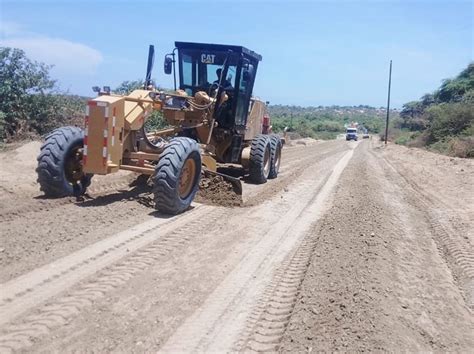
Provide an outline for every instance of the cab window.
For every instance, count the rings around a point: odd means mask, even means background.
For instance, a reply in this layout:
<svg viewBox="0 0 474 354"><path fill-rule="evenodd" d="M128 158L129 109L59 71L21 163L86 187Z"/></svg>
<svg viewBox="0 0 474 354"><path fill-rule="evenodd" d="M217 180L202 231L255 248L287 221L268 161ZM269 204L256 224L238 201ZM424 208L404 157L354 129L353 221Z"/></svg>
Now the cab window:
<svg viewBox="0 0 474 354"><path fill-rule="evenodd" d="M183 62L182 66L183 74L183 84L187 86L194 86L196 81L195 78L195 73L193 76L193 71L194 73L196 72L195 67L192 56L184 54L183 57Z"/></svg>

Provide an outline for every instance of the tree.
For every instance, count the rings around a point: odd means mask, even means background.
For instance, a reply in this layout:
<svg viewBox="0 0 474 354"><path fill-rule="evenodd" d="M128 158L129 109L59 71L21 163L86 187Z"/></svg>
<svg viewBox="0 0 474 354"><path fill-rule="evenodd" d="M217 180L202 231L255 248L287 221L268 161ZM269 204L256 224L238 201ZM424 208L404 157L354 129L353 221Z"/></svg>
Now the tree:
<svg viewBox="0 0 474 354"><path fill-rule="evenodd" d="M421 115L423 112L423 106L421 102L419 101L411 101L407 103L406 103L402 106L402 110L400 113L400 117L406 120L409 118L413 119L416 116Z"/></svg>
<svg viewBox="0 0 474 354"><path fill-rule="evenodd" d="M139 89L143 89L144 85L144 81L142 80L134 80L130 81L124 81L116 88L115 88L114 92L118 94L127 95L133 91L134 90Z"/></svg>
<svg viewBox="0 0 474 354"><path fill-rule="evenodd" d="M443 80L442 84L437 92L436 91L435 97L437 101L446 103L451 102L457 102L462 101L464 95L470 91L474 89L474 63L470 63L467 68L462 71L455 79L447 79Z"/></svg>
<svg viewBox="0 0 474 354"><path fill-rule="evenodd" d="M420 100L422 105L423 109L425 109L436 102L434 94L428 94L430 93L423 95Z"/></svg>
<svg viewBox="0 0 474 354"><path fill-rule="evenodd" d="M41 114L44 110L43 102L45 98L55 86L55 81L49 77L49 72L50 66L30 60L26 56L23 50L4 47L0 47L0 110L2 118L0 128L0 138L4 139L8 139L14 136L22 135L30 131L32 127L31 122L35 120L37 114Z"/></svg>
<svg viewBox="0 0 474 354"><path fill-rule="evenodd" d="M427 110L428 119L431 123L428 129L429 137L431 142L436 142L448 137L458 136L470 127L474 126L474 104L454 103L434 105Z"/></svg>

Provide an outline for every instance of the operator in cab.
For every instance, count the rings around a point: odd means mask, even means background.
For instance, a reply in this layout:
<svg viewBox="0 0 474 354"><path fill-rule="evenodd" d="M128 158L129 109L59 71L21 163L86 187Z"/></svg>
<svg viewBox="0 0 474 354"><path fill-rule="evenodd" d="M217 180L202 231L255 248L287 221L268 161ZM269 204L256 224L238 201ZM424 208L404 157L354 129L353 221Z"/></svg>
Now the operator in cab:
<svg viewBox="0 0 474 354"><path fill-rule="evenodd" d="M222 69L220 68L219 68L216 70L217 80L214 81L214 84L219 84L219 81L224 90L233 90L232 84L231 83L228 79L224 78L223 78L221 82Z"/></svg>

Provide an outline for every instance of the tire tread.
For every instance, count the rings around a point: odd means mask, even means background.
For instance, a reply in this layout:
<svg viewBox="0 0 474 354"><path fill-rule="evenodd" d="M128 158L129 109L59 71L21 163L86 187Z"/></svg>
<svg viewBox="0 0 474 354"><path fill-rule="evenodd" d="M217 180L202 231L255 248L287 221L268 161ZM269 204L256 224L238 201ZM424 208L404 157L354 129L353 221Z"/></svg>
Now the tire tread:
<svg viewBox="0 0 474 354"><path fill-rule="evenodd" d="M165 148L155 169L155 172L152 178L154 187L153 188L155 204L155 208L163 212L174 215L185 211L191 203L198 189L201 170L201 161L198 143L190 138L182 137L176 137ZM185 162L189 158L194 158L196 163L196 176L195 183L189 195L184 199L180 198L178 192L178 183L181 170Z"/></svg>
<svg viewBox="0 0 474 354"><path fill-rule="evenodd" d="M249 170L249 176L251 181L255 183L259 184L266 183L268 176L265 176L264 169L265 157L265 153L269 146L270 142L268 136L269 135L259 134L252 140L250 153Z"/></svg>

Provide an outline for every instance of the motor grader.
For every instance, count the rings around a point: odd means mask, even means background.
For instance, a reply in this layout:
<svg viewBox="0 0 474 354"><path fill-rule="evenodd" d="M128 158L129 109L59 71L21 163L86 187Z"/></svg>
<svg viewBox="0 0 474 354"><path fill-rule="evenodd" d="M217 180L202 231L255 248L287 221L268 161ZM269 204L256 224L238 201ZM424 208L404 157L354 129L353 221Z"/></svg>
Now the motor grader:
<svg viewBox="0 0 474 354"><path fill-rule="evenodd" d="M183 212L189 207L198 189L201 173L217 174L232 183L236 192L241 194L242 190L239 178L221 172L223 168L240 168L251 182L259 184L277 177L280 165L282 142L278 136L271 133L270 119L266 112L266 103L252 96L252 92L259 62L263 58L258 54L242 46L179 42L175 42L175 49L164 58L164 73L174 75L174 92L155 89L151 78L154 56L154 47L150 46L144 87L125 95L112 94L109 88L95 89L99 96L87 102L84 128L64 127L55 130L47 136L39 154L37 171L40 188L47 197L59 197L84 194L94 174L105 175L122 170L126 170L149 176L153 186L155 208L165 213L176 214ZM146 123L153 111L160 111L169 127L158 130L146 130Z"/></svg>

